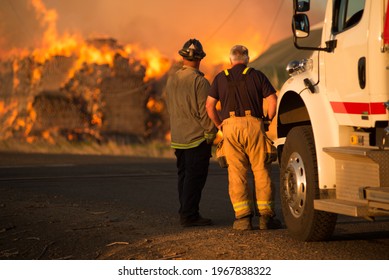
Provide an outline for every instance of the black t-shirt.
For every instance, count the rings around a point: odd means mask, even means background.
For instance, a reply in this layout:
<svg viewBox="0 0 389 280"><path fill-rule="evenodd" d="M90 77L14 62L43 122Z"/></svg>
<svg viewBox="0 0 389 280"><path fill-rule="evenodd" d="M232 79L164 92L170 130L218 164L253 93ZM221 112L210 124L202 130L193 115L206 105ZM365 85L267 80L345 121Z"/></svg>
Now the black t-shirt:
<svg viewBox="0 0 389 280"><path fill-rule="evenodd" d="M251 110L251 115L255 117L262 118L263 116L263 99L275 93L276 91L267 78L262 72L251 68L244 76L243 72L247 66L243 64L238 64L229 69L228 68L229 78L234 83L244 81L246 90L246 93L242 92L242 87L231 87L231 81L230 84L224 71L223 71L217 75L212 83L209 96L221 101L221 116L222 120L230 117L229 111L235 111L235 116L244 116L244 112L247 110ZM242 102L242 98L238 96L243 94L247 94L245 99L249 102ZM237 97L233 97L235 93ZM232 108L236 108L236 110L230 109Z"/></svg>

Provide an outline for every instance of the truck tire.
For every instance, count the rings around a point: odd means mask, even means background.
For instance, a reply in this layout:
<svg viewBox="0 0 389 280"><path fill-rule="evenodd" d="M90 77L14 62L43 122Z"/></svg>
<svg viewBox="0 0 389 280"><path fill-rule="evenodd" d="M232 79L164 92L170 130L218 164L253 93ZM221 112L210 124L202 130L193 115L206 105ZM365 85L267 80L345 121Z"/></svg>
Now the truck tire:
<svg viewBox="0 0 389 280"><path fill-rule="evenodd" d="M337 214L314 210L314 199L319 198L318 173L316 153L313 133L310 126L300 126L294 128L288 133L282 154L280 176L280 192L281 204L284 220L290 235L299 240L304 241L321 241L330 238L334 230L336 224Z"/></svg>

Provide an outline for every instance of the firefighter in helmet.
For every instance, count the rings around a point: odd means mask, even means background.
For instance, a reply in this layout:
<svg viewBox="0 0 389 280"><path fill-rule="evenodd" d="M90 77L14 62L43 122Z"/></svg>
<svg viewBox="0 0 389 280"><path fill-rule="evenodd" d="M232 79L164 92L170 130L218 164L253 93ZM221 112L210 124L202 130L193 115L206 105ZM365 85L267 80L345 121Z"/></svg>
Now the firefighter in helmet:
<svg viewBox="0 0 389 280"><path fill-rule="evenodd" d="M170 117L171 139L171 147L175 149L175 153L177 161L178 175L178 192L180 205L179 212L181 225L185 227L192 226L203 226L210 225L212 221L201 216L199 210L199 205L201 196L208 174L209 161L211 156L212 143L216 136L217 129L207 114L205 106L206 101L210 87L210 83L199 69L201 61L206 55L200 42L195 39L189 39L178 52L182 57L182 67L173 74L169 76L166 87L166 97L167 107Z"/></svg>

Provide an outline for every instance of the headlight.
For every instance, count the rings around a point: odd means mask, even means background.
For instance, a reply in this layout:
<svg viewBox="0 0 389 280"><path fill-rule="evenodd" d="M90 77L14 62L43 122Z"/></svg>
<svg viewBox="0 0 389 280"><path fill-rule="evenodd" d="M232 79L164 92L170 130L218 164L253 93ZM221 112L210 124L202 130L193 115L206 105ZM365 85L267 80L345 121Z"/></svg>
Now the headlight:
<svg viewBox="0 0 389 280"><path fill-rule="evenodd" d="M303 59L300 61L292 61L287 65L286 70L290 76L294 76L302 73L306 71L312 71L313 67L313 63L312 59Z"/></svg>

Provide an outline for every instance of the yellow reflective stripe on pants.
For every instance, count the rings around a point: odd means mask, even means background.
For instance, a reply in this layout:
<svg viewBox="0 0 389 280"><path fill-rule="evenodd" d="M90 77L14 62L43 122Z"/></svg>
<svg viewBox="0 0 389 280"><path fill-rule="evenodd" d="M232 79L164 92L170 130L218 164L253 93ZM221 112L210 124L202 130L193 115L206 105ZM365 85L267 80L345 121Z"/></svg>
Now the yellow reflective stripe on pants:
<svg viewBox="0 0 389 280"><path fill-rule="evenodd" d="M247 201L244 201L233 203L233 207L235 212L251 213L251 209L250 204L251 206L251 201L245 200Z"/></svg>
<svg viewBox="0 0 389 280"><path fill-rule="evenodd" d="M273 213L272 208L273 210L273 201L256 201L256 207L258 211L258 212L263 214L269 212L270 212L271 215Z"/></svg>

